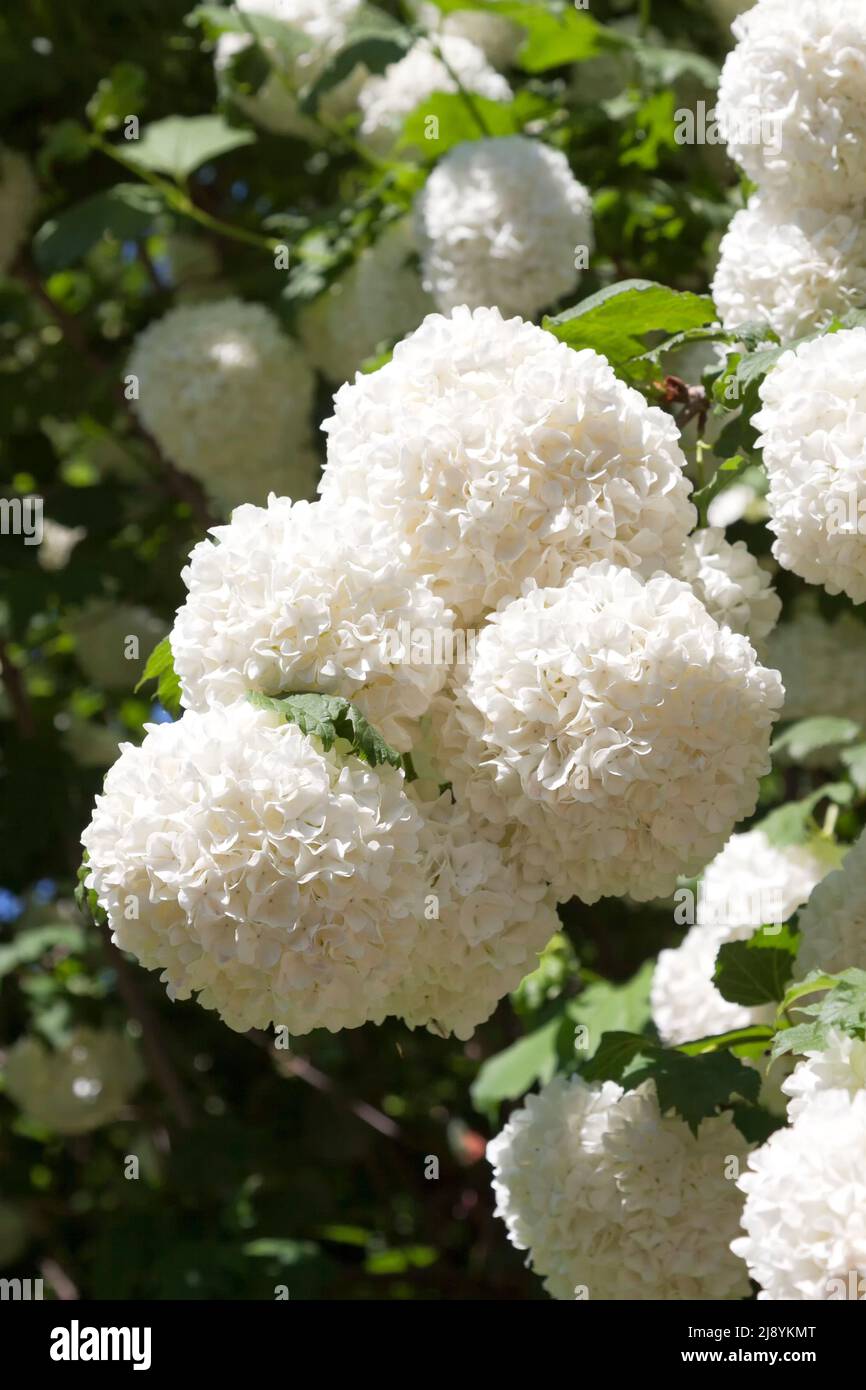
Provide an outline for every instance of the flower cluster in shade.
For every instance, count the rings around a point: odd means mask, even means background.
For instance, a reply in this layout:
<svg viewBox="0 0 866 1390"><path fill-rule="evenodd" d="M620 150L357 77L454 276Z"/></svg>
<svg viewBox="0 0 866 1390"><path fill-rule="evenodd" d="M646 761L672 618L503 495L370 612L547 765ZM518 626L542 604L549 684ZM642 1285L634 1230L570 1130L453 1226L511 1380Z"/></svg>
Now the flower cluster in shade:
<svg viewBox="0 0 866 1390"><path fill-rule="evenodd" d="M74 1031L62 1047L52 1049L36 1038L25 1034L8 1052L4 1066L5 1087L9 1095L31 1122L63 1135L83 1134L108 1123L119 1115L143 1079L143 1070L134 1044L127 1034L83 1027Z"/></svg>

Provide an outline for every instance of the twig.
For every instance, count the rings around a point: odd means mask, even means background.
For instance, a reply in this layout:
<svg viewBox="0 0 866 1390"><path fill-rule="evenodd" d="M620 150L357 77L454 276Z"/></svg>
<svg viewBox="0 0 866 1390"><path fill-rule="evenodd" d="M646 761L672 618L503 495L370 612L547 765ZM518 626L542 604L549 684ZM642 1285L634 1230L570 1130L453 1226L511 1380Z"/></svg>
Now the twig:
<svg viewBox="0 0 866 1390"><path fill-rule="evenodd" d="M259 1030L251 1030L247 1035L254 1043L267 1049L278 1071L283 1075L296 1076L318 1091L329 1096L334 1103L348 1110L364 1123L386 1137L399 1142L404 1142L404 1137L400 1128L393 1120L375 1107L364 1101L357 1100L344 1094L333 1080L306 1059L288 1051L277 1049L267 1035Z"/></svg>
<svg viewBox="0 0 866 1390"><path fill-rule="evenodd" d="M39 1261L38 1267L42 1276L54 1291L59 1301L77 1301L80 1297L79 1290L72 1280L59 1263L51 1257L47 1256Z"/></svg>

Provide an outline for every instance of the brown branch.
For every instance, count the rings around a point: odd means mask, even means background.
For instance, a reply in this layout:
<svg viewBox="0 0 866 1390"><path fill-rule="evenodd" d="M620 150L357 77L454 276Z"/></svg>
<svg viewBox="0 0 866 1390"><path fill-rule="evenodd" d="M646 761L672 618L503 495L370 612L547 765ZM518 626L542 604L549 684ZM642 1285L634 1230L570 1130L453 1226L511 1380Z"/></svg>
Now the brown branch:
<svg viewBox="0 0 866 1390"><path fill-rule="evenodd" d="M47 1256L40 1260L38 1267L42 1276L54 1291L59 1301L77 1301L80 1297L78 1289L70 1277L58 1262L51 1257Z"/></svg>
<svg viewBox="0 0 866 1390"><path fill-rule="evenodd" d="M295 1076L328 1097L337 1105L347 1110L362 1122L386 1137L402 1143L405 1139L399 1125L377 1108L364 1101L358 1100L344 1094L332 1079L306 1059L287 1050L277 1049L267 1035L259 1030L251 1030L247 1035L255 1044L267 1049L278 1072L285 1076Z"/></svg>
<svg viewBox="0 0 866 1390"><path fill-rule="evenodd" d="M31 739L35 733L35 723L32 710L20 669L12 662L6 642L0 637L0 674L7 693L19 736L23 739Z"/></svg>
<svg viewBox="0 0 866 1390"><path fill-rule="evenodd" d="M193 1111L181 1081L175 1070L164 1044L159 1021L142 995L136 974L121 952L112 941L107 926L104 930L104 946L110 962L117 975L118 990L131 1016L137 1020L142 1029L142 1045L152 1074L163 1092L178 1123L184 1129L192 1128L194 1123Z"/></svg>

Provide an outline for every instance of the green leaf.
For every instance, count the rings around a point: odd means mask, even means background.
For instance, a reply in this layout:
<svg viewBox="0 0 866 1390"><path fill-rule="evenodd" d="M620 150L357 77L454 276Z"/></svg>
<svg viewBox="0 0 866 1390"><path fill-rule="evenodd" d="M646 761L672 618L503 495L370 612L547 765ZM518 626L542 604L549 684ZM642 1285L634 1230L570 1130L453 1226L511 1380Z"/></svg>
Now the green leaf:
<svg viewBox="0 0 866 1390"><path fill-rule="evenodd" d="M828 716L817 716L797 721L776 738L771 746L771 754L785 750L791 758L797 761L818 750L851 742L861 734L861 726L850 719Z"/></svg>
<svg viewBox="0 0 866 1390"><path fill-rule="evenodd" d="M653 1057L663 1051L661 1045L642 1035L626 1031L612 1031L604 1034L594 1055L581 1069L581 1073L587 1081L601 1081L609 1079L622 1082L629 1069L637 1063Z"/></svg>
<svg viewBox="0 0 866 1390"><path fill-rule="evenodd" d="M773 926L761 926L750 939L725 943L718 952L713 981L724 998L730 1002L750 1007L781 1001L792 974L799 944L798 932L785 925L780 931Z"/></svg>
<svg viewBox="0 0 866 1390"><path fill-rule="evenodd" d="M596 981L588 985L577 998L569 1003L567 1010L573 1055L575 1028L586 1029L587 1046L578 1050L577 1058L589 1058L595 1053L603 1036L616 1032L638 1033L650 1020L650 990L656 962L651 960L646 962L628 982L619 984L603 981Z"/></svg>
<svg viewBox="0 0 866 1390"><path fill-rule="evenodd" d="M138 693L142 686L154 679L157 683L156 697L169 714L175 717L180 713L181 685L175 671L169 636L165 636L154 649L149 656L143 673L133 692Z"/></svg>
<svg viewBox="0 0 866 1390"><path fill-rule="evenodd" d="M94 94L87 103L86 112L94 128L100 132L108 132L119 128L127 116L140 114L145 104L145 91L147 83L147 75L143 67L133 62L120 62L112 67L107 76L101 79Z"/></svg>
<svg viewBox="0 0 866 1390"><path fill-rule="evenodd" d="M731 1106L734 1124L749 1144L760 1145L765 1143L773 1133L786 1126L786 1117L772 1114L759 1105L736 1102Z"/></svg>
<svg viewBox="0 0 866 1390"><path fill-rule="evenodd" d="M866 743L861 743L852 748L843 750L839 756L857 790L862 794L866 793Z"/></svg>
<svg viewBox="0 0 866 1390"><path fill-rule="evenodd" d="M543 0L434 0L435 4L446 13L457 10L478 9L499 15L519 25L527 34L526 40L518 55L518 65L527 72L536 73L591 57L606 48L622 46L624 42L613 31L603 28L590 14L571 5L547 3Z"/></svg>
<svg viewBox="0 0 866 1390"><path fill-rule="evenodd" d="M418 149L425 158L437 159L458 143L484 138L486 131L492 136L503 136L521 133L528 123L547 115L551 106L542 96L523 90L512 102L498 102L473 93L469 104L461 93L435 93L424 99L406 119L398 148ZM433 130L437 131L435 138L429 134ZM431 116L438 124L430 122Z"/></svg>
<svg viewBox="0 0 866 1390"><path fill-rule="evenodd" d="M479 1071L470 1091L472 1102L477 1110L494 1122L501 1102L519 1098L537 1082L544 1085L554 1076L557 1065L557 1040L563 1017L558 1014L554 1019L484 1062Z"/></svg>
<svg viewBox="0 0 866 1390"><path fill-rule="evenodd" d="M54 924L29 928L18 932L10 943L0 945L0 979L20 966L38 960L50 949L61 946L70 951L81 951L85 944L85 934L80 926L73 924Z"/></svg>
<svg viewBox="0 0 866 1390"><path fill-rule="evenodd" d="M411 35L394 24L390 16L383 16L380 11L379 16L362 15L351 27L348 42L332 57L305 94L300 104L303 112L315 115L322 96L348 78L360 64L371 74L381 74L387 66L403 58L411 44Z"/></svg>
<svg viewBox="0 0 866 1390"><path fill-rule="evenodd" d="M677 291L651 281L628 280L606 288L560 315L544 320L543 327L574 349L590 348L606 357L613 367L628 378L647 379L652 373L651 365L646 359L645 335L655 332L674 333L705 326L715 320L716 312L711 300L706 296Z"/></svg>
<svg viewBox="0 0 866 1390"><path fill-rule="evenodd" d="M86 888L85 881L89 873L89 857L86 850L82 861L77 872L77 883L74 893L74 899L79 910L87 922L97 926L107 926L107 914L100 904L95 890Z"/></svg>
<svg viewBox="0 0 866 1390"><path fill-rule="evenodd" d="M786 1053L801 1054L807 1051L823 1051L828 1044L830 1032L837 1031L862 1039L866 1036L866 971L851 968L830 979L831 986L817 1002L800 1007L800 1013L810 1016L810 1021L778 1032L773 1048L773 1057ZM817 975L798 984L799 996L819 991L828 978Z"/></svg>
<svg viewBox="0 0 866 1390"><path fill-rule="evenodd" d="M52 274L79 261L104 237L111 236L120 241L141 239L149 233L157 216L164 210L164 202L158 190L136 183L120 183L73 206L43 224L34 238L34 257L39 268L46 274Z"/></svg>
<svg viewBox="0 0 866 1390"><path fill-rule="evenodd" d="M757 1056L762 1054L775 1035L772 1026L757 1024L730 1030L724 1034L713 1035L679 1045L678 1050L689 1056L695 1056L714 1051L728 1050L735 1051L738 1056Z"/></svg>
<svg viewBox="0 0 866 1390"><path fill-rule="evenodd" d="M296 724L303 733L318 738L326 751L330 749L338 738L349 742L355 754L373 766L383 763L402 768L402 758L369 723L357 706L343 697L312 693L296 693L271 698L256 692L250 692L248 698L256 707L276 711L287 722Z"/></svg>
<svg viewBox="0 0 866 1390"><path fill-rule="evenodd" d="M226 153L255 142L256 134L248 129L230 126L220 114L191 117L171 116L150 124L143 129L139 140L125 142L119 147L125 159L152 171L169 175L182 182L198 167Z"/></svg>
<svg viewBox="0 0 866 1390"><path fill-rule="evenodd" d="M839 805L848 805L855 798L852 786L846 782L824 784L802 800L788 803L774 810L754 827L761 830L773 846L780 847L804 843L814 835L818 829L813 814L816 806L823 800L828 799Z"/></svg>

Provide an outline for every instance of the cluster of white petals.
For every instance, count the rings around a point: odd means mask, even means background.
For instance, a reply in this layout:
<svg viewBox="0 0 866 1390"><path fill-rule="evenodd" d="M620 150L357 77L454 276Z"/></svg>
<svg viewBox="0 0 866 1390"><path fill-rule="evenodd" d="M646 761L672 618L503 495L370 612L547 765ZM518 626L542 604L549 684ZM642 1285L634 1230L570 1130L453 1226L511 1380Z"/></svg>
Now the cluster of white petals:
<svg viewBox="0 0 866 1390"><path fill-rule="evenodd" d="M823 585L830 594L846 593L856 604L866 599L866 328L859 327L814 339L784 353L767 375L760 388L762 408L753 418L769 479L769 527L776 537L772 552L780 564L811 583Z"/></svg>
<svg viewBox="0 0 866 1390"><path fill-rule="evenodd" d="M866 969L866 831L848 852L842 866L829 875L816 887L799 919L801 936L797 959L797 975L803 977L815 970L834 974L853 967Z"/></svg>
<svg viewBox="0 0 866 1390"><path fill-rule="evenodd" d="M481 50L494 68L503 69L512 65L523 42L523 32L516 24L496 13L489 13L479 9L458 10L445 13L427 0L416 0L414 7L419 21L432 31L456 36L470 40Z"/></svg>
<svg viewBox="0 0 866 1390"><path fill-rule="evenodd" d="M448 791L439 796L435 790L414 782L407 790L424 818L421 844L428 910L407 972L391 1001L390 1010L412 1027L423 1026L443 1037L451 1033L462 1039L470 1038L475 1028L490 1017L500 1000L537 966L540 953L560 926L554 903L543 881L527 873L520 861L490 841Z"/></svg>
<svg viewBox="0 0 866 1390"><path fill-rule="evenodd" d="M809 608L798 605L792 618L778 625L767 640L766 663L779 671L785 690L784 719L796 720L828 715L866 724L866 627L849 612L844 612L830 622Z"/></svg>
<svg viewBox="0 0 866 1390"><path fill-rule="evenodd" d="M563 582L576 566L605 558L648 574L676 563L696 519L675 422L616 377L605 359L590 350L576 352L538 327L517 318L507 320L494 308L457 308L450 317L432 315L396 348L390 364L341 388L335 397L335 415L322 425L328 436L328 460L319 489L324 499L352 509L362 500L389 522L407 552L406 564L420 575L430 575L436 592L469 623L519 591L525 578L549 585Z"/></svg>
<svg viewBox="0 0 866 1390"><path fill-rule="evenodd" d="M213 528L212 537L197 544L182 575L189 593L171 632L171 647L185 707L197 710L231 703L252 689L268 696L306 691L341 695L355 702L389 743L407 752L411 741L410 725L423 715L447 676L452 614L423 582L405 573L388 531L363 511L336 511L320 502L308 503L272 496L264 509L249 504L236 508L230 524ZM419 632L431 633L430 654L436 657L435 635L439 633L442 661L428 660L417 644Z"/></svg>
<svg viewBox="0 0 866 1390"><path fill-rule="evenodd" d="M760 667L747 639L717 624L686 584L662 574L649 580L601 561L576 573L562 588L532 589L494 614L478 638L476 654L441 725L443 756L458 796L520 846L528 861L548 878L561 900L575 894L589 904L606 895L630 895L640 901L672 893L679 875L695 875L722 848L736 823L754 809L760 776L767 771L770 730L784 697L777 673Z"/></svg>
<svg viewBox="0 0 866 1390"><path fill-rule="evenodd" d="M0 275L7 272L18 254L39 201L39 188L30 166L24 156L12 149L0 146Z"/></svg>
<svg viewBox="0 0 866 1390"><path fill-rule="evenodd" d="M741 1221L746 1234L733 1242L733 1251L747 1262L750 1275L760 1284L759 1301L827 1301L863 1297L866 1266L866 1208L863 1197L863 1154L866 1147L866 1089L853 1094L844 1086L820 1091L801 1107L790 1127L778 1131L749 1158L748 1169L737 1182L746 1196Z"/></svg>
<svg viewBox="0 0 866 1390"><path fill-rule="evenodd" d="M514 1113L503 1130L488 1146L487 1155L494 1169L495 1213L505 1221L512 1245L529 1253L530 1264L556 1299L627 1300L733 1299L747 1296L749 1287L745 1269L727 1247L736 1232L741 1200L725 1169L731 1157L743 1161L749 1149L727 1113L702 1120L695 1136L678 1115L661 1113L652 1081L627 1094L613 1082L590 1087L577 1075L568 1080L558 1076Z"/></svg>
<svg viewBox="0 0 866 1390"><path fill-rule="evenodd" d="M133 688L143 671L146 658L165 634L165 624L146 608L137 605L117 604L101 599L94 599L66 615L65 625L75 639L75 653L80 666L91 684L111 690Z"/></svg>
<svg viewBox="0 0 866 1390"><path fill-rule="evenodd" d="M49 572L56 572L66 567L76 546L87 536L86 528L80 526L68 527L45 516L43 521L42 536L37 557L40 568Z"/></svg>
<svg viewBox="0 0 866 1390"><path fill-rule="evenodd" d="M711 615L719 624L748 637L754 647L759 647L775 626L781 612L781 602L772 585L771 576L760 565L743 541L727 542L722 528L705 528L695 532L686 543L680 575L693 589Z"/></svg>
<svg viewBox="0 0 866 1390"><path fill-rule="evenodd" d="M88 883L107 912L114 940L149 969L159 969L172 997L187 998L196 991L201 1006L217 1010L228 1025L238 1031L278 1024L299 1035L321 1026L333 1031L383 1019L417 938L425 889L418 867L420 817L406 795L402 773L387 765L371 767L338 743L329 751L274 714L244 702L188 713L176 723L149 726L142 746L123 745L82 841L89 856Z"/></svg>
<svg viewBox="0 0 866 1390"><path fill-rule="evenodd" d="M519 314L530 319L578 286L583 254L592 248L592 201L588 190L574 178L565 154L538 141L519 135L466 142L452 148L432 172L415 205L415 226L425 285L444 314L459 305L498 307L504 315Z"/></svg>
<svg viewBox="0 0 866 1390"><path fill-rule="evenodd" d="M41 1040L28 1036L22 1038L9 1050L4 1067L5 1087L10 1096L30 1120L58 1133L73 1135L91 1131L115 1119L143 1079L143 1070L135 1047L128 1035L109 1030L81 1028L73 1033L66 1044L58 1050L49 1049Z"/></svg>
<svg viewBox="0 0 866 1390"><path fill-rule="evenodd" d="M401 59L389 65L382 74L370 77L359 92L358 101L361 113L359 132L362 141L381 154L388 154L399 140L405 119L435 93L457 93L459 82L463 89L490 100L508 102L513 94L507 80L490 65L481 49L468 39L454 34L444 34L436 38L420 38Z"/></svg>
<svg viewBox="0 0 866 1390"><path fill-rule="evenodd" d="M764 322L785 342L825 328L830 322L866 300L866 236L862 211L825 213L815 206L795 208L757 194L732 220L721 243L712 291L722 324L730 330L747 323Z"/></svg>
<svg viewBox="0 0 866 1390"><path fill-rule="evenodd" d="M144 329L135 342L126 371L138 381L138 396L133 403L142 422L172 464L199 480L226 511L241 501L264 501L272 490L293 497L308 497L315 489L317 466L310 423L314 376L299 347L283 334L275 317L261 305L231 299L176 307Z"/></svg>
<svg viewBox="0 0 866 1390"><path fill-rule="evenodd" d="M432 299L424 289L416 263L411 219L406 218L387 227L373 244L361 251L352 265L333 284L300 312L298 330L309 361L336 385L352 380L358 368L382 347L414 330L434 307Z"/></svg>
<svg viewBox="0 0 866 1390"><path fill-rule="evenodd" d="M806 902L815 887L839 862L839 851L827 840L778 847L771 844L762 830L756 829L732 836L720 854L707 866L697 891L695 921L679 947L661 951L651 986L652 1019L664 1043L674 1045L757 1023L770 1021L775 1011L773 1006L746 1007L726 1000L712 982L718 949L725 943L749 938L760 925L786 922L797 908Z"/></svg>
<svg viewBox="0 0 866 1390"><path fill-rule="evenodd" d="M866 197L866 108L862 99L866 80L866 15L861 0L761 0L733 24L737 43L727 58L722 71L717 102L718 116L730 155L763 192L776 195L791 205L838 209Z"/></svg>
<svg viewBox="0 0 866 1390"><path fill-rule="evenodd" d="M853 1098L859 1091L866 1091L866 1041L849 1035L836 1029L831 1029L823 1049L807 1050L791 1075L782 1084L782 1091L789 1097L788 1116L791 1121L796 1120L817 1096L831 1090L843 1091Z"/></svg>
<svg viewBox="0 0 866 1390"><path fill-rule="evenodd" d="M256 93L243 92L233 83L228 83L232 99L249 119L272 133L299 137L315 141L322 139L326 131L300 109L298 93L315 82L332 58L349 40L351 23L362 14L363 0L237 0L236 8L254 23L257 17L285 23L292 32L305 38L307 45L292 53L287 33L287 44L281 44L263 30L256 38L273 67ZM360 67L325 94L321 109L330 120L339 119L353 109L367 73ZM214 58L217 76L224 82L234 61L255 42L251 35L240 32L226 32L219 37Z"/></svg>

